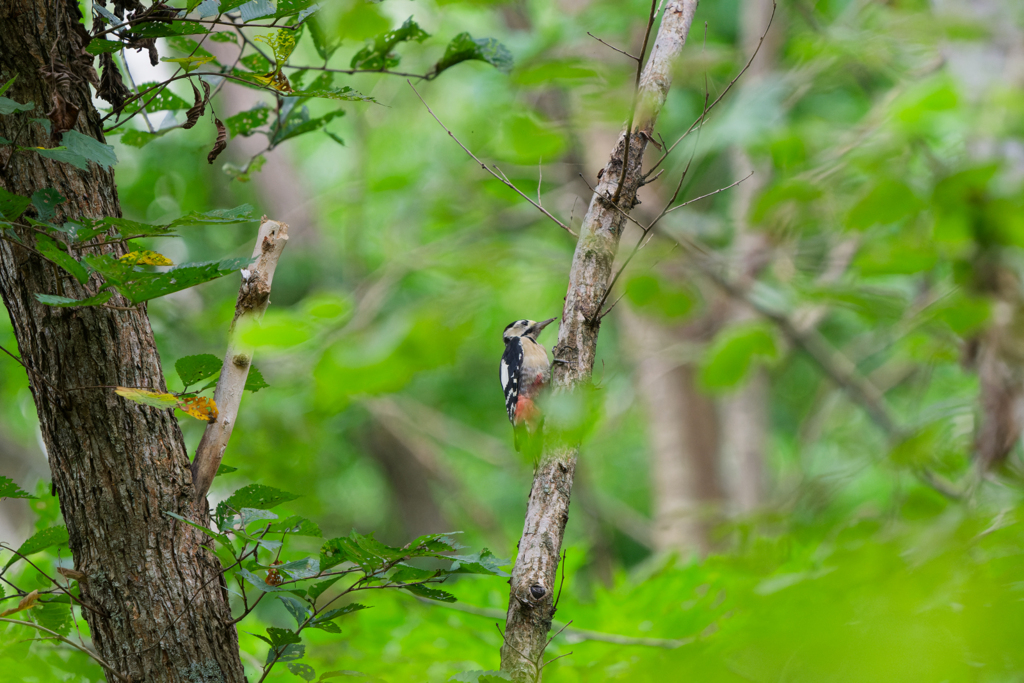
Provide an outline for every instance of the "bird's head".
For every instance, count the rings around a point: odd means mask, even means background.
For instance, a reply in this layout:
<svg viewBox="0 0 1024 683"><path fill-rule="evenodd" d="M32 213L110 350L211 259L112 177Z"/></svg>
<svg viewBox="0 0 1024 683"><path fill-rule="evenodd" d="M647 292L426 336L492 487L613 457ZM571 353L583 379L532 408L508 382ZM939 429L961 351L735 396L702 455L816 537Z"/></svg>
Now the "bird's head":
<svg viewBox="0 0 1024 683"><path fill-rule="evenodd" d="M510 340L517 337L527 337L535 341L542 330L551 323L557 319L555 317L547 320L539 322L528 320L518 320L508 325L504 330L503 337L506 343Z"/></svg>

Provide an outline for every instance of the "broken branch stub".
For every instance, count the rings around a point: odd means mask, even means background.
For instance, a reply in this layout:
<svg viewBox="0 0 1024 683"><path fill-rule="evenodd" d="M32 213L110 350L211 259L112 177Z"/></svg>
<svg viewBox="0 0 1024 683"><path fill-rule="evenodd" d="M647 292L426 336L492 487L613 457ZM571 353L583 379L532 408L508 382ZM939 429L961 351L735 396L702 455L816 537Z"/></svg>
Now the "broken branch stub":
<svg viewBox="0 0 1024 683"><path fill-rule="evenodd" d="M589 381L593 369L600 321L598 308L610 283L613 263L623 226L624 213L632 209L641 182L643 154L671 85L673 64L684 46L699 0L677 0L667 5L655 43L641 76L632 131L623 131L595 190L579 233L554 356L553 385L556 391L567 391ZM512 580L504 641L501 654L502 668L516 681L538 681L554 608L553 602L556 572L569 506L569 501L579 449L578 439L558 436L572 432L553 425L535 474Z"/></svg>
<svg viewBox="0 0 1024 683"><path fill-rule="evenodd" d="M218 418L207 425L191 466L197 501L204 500L219 467L233 430L253 356L253 348L242 343L238 334L240 327L260 322L268 306L272 283L278 261L288 240L288 225L263 217L253 254L255 262L242 272L243 279L239 291L234 318L229 331L227 350L214 396L218 411Z"/></svg>

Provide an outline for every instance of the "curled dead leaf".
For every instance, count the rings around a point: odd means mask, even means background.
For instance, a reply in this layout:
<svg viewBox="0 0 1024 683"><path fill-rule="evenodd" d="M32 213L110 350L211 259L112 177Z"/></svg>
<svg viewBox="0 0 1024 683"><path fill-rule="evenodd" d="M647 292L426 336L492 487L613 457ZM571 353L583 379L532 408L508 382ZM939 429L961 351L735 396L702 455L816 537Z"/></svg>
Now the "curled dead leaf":
<svg viewBox="0 0 1024 683"><path fill-rule="evenodd" d="M181 128L188 129L192 128L205 113L206 105L210 97L210 86L205 80L199 80L203 87L204 93L200 94L194 83L190 81L194 94L194 105L186 112L186 121Z"/></svg>
<svg viewBox="0 0 1024 683"><path fill-rule="evenodd" d="M57 567L56 571L63 576L68 579L81 582L87 578L87 575L83 572L77 570L61 567Z"/></svg>
<svg viewBox="0 0 1024 683"><path fill-rule="evenodd" d="M226 140L227 136L227 130L223 123L219 118L215 118L215 123L217 130L217 137L213 148L208 155L208 163L213 164L216 159L226 148L227 144Z"/></svg>
<svg viewBox="0 0 1024 683"><path fill-rule="evenodd" d="M28 609L35 606L38 602L39 594L38 590L34 590L22 598L19 602L17 606L8 609L0 613L0 617L5 617L11 614Z"/></svg>

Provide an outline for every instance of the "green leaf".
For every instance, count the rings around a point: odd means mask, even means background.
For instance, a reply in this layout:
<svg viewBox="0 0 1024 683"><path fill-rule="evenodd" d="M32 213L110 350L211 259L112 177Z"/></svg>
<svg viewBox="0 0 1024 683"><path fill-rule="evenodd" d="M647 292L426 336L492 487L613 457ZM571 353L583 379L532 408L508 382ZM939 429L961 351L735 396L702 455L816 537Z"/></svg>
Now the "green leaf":
<svg viewBox="0 0 1024 683"><path fill-rule="evenodd" d="M254 393L261 389L270 387L268 386L259 370L255 366L250 366L245 385L244 390L253 392Z"/></svg>
<svg viewBox="0 0 1024 683"><path fill-rule="evenodd" d="M61 525L47 528L36 533L19 546L17 552L26 556L36 553L56 545L66 545L68 542L68 533L66 527ZM5 566L5 570L19 560L20 558L17 554L9 560Z"/></svg>
<svg viewBox="0 0 1024 683"><path fill-rule="evenodd" d="M272 144L277 145L284 141L321 128L334 119L345 114L344 110L336 110L314 119L310 119L307 107L302 106L298 114L294 114L286 121L286 125L277 131L272 138Z"/></svg>
<svg viewBox="0 0 1024 683"><path fill-rule="evenodd" d="M291 595L279 595L278 597L292 616L296 620L297 626L301 626L310 615L309 607L306 603Z"/></svg>
<svg viewBox="0 0 1024 683"><path fill-rule="evenodd" d="M777 352L773 330L764 323L755 322L735 325L727 328L717 336L706 352L700 369L699 380L705 388L713 390L722 390L734 387L744 380L756 358L776 358Z"/></svg>
<svg viewBox="0 0 1024 683"><path fill-rule="evenodd" d="M318 599L325 591L342 578L341 576L335 576L326 580L315 583L307 589L307 593L310 599L314 601Z"/></svg>
<svg viewBox="0 0 1024 683"><path fill-rule="evenodd" d="M498 558L486 548L476 555L456 556L451 557L453 563L448 571L452 573L463 573L480 574L504 577L511 576L499 567L510 565L510 560Z"/></svg>
<svg viewBox="0 0 1024 683"><path fill-rule="evenodd" d="M44 235L36 235L36 249L47 258L75 277L80 283L84 284L88 279L88 273L83 265L69 254L61 249L55 241L49 237Z"/></svg>
<svg viewBox="0 0 1024 683"><path fill-rule="evenodd" d="M400 57L391 51L398 43L410 41L421 42L430 36L410 17L399 28L376 36L371 43L356 53L349 64L354 69L383 70L396 66L400 63Z"/></svg>
<svg viewBox="0 0 1024 683"><path fill-rule="evenodd" d="M95 306L104 304L111 299L114 293L108 290L105 290L85 299L79 300L61 296L43 294L37 293L34 295L39 302L47 305L59 307L90 306Z"/></svg>
<svg viewBox="0 0 1024 683"><path fill-rule="evenodd" d="M290 516L271 525L268 533L289 533L293 535L316 537L322 537L322 533L317 524L301 516Z"/></svg>
<svg viewBox="0 0 1024 683"><path fill-rule="evenodd" d="M45 158L70 164L80 170L88 170L88 158L69 150L65 147L58 147L49 149L29 148L28 149Z"/></svg>
<svg viewBox="0 0 1024 683"><path fill-rule="evenodd" d="M197 383L204 379L214 376L221 370L224 361L211 354L199 354L180 358L175 363L175 369L182 382L186 387Z"/></svg>
<svg viewBox="0 0 1024 683"><path fill-rule="evenodd" d="M214 42L229 42L237 44L238 41L237 36L233 31L220 31L209 36L209 39Z"/></svg>
<svg viewBox="0 0 1024 683"><path fill-rule="evenodd" d="M63 133L62 141L65 147L70 151L98 164L102 167L109 169L118 161L113 147L74 130Z"/></svg>
<svg viewBox="0 0 1024 683"><path fill-rule="evenodd" d="M239 113L224 120L224 123L233 138L239 135L246 136L250 136L259 127L266 124L272 110L261 102L260 104L248 110Z"/></svg>
<svg viewBox="0 0 1024 683"><path fill-rule="evenodd" d="M46 188L35 192L31 198L31 203L36 209L38 217L40 221L50 221L55 215L57 206L67 200L58 192L51 188Z"/></svg>
<svg viewBox="0 0 1024 683"><path fill-rule="evenodd" d="M185 57L173 58L162 57L160 61L177 64L181 68L187 73L191 73L208 63L215 61L212 55L201 56L197 54Z"/></svg>
<svg viewBox="0 0 1024 683"><path fill-rule="evenodd" d="M30 111L36 107L32 101L22 104L5 97L0 97L0 115L9 115L15 112Z"/></svg>
<svg viewBox="0 0 1024 683"><path fill-rule="evenodd" d="M96 256L86 256L84 260L94 269L115 285L118 290L135 305L139 303L214 280L237 271L252 263L251 258L238 258L212 262L183 264L163 273L142 272L137 267L118 262L107 254Z"/></svg>
<svg viewBox="0 0 1024 683"><path fill-rule="evenodd" d="M295 500L300 496L271 487L259 484L252 484L236 491L226 500L222 504L231 509L239 512L243 508L251 508L267 510L283 503Z"/></svg>
<svg viewBox="0 0 1024 683"><path fill-rule="evenodd" d="M167 110L187 110L193 105L172 91L164 83L154 82L148 82L139 85L137 89L141 93L145 93L142 97L126 104L122 111L123 115L137 112L144 104L148 112Z"/></svg>
<svg viewBox="0 0 1024 683"><path fill-rule="evenodd" d="M15 194L11 193L0 187L0 216L7 220L12 221L18 220L31 203L31 199Z"/></svg>
<svg viewBox="0 0 1024 683"><path fill-rule="evenodd" d="M431 588L421 585L407 585L402 588L415 595L433 600L452 603L458 601L453 595L442 590Z"/></svg>
<svg viewBox="0 0 1024 683"><path fill-rule="evenodd" d="M240 527L244 530L250 523L257 521L275 520L279 517L274 513L256 508L242 508L240 511Z"/></svg>
<svg viewBox="0 0 1024 683"><path fill-rule="evenodd" d="M124 43L117 41L105 40L107 39L93 38L85 48L88 53L95 56L103 54L115 52L124 47Z"/></svg>
<svg viewBox="0 0 1024 683"><path fill-rule="evenodd" d="M279 571L283 571L287 573L294 579L303 579L317 576L320 572L319 557L308 557L304 559L289 562L275 566Z"/></svg>
<svg viewBox="0 0 1024 683"><path fill-rule="evenodd" d="M339 101L354 101L377 102L374 98L367 96L361 94L350 87L346 86L344 87L315 89L296 91L291 96L327 99Z"/></svg>
<svg viewBox="0 0 1024 683"><path fill-rule="evenodd" d="M321 567L325 569L347 561L355 562L365 571L369 572L377 570L384 564L395 561L406 556L408 552L400 549L387 546L374 539L372 534L365 536L353 532L347 537L341 537L329 540L321 547Z"/></svg>
<svg viewBox="0 0 1024 683"><path fill-rule="evenodd" d="M143 37L153 37L151 38L185 35L193 35L210 33L210 29L204 25L196 22L188 21L175 21L170 23L148 22L141 26L137 25L132 27L132 32Z"/></svg>
<svg viewBox="0 0 1024 683"><path fill-rule="evenodd" d="M248 570L241 569L236 572L236 575L240 576L251 585L258 590L269 593L281 593L293 590L288 587L278 587L269 585L265 581Z"/></svg>
<svg viewBox="0 0 1024 683"><path fill-rule="evenodd" d="M14 481L4 476L0 476L0 499L10 498L15 499L15 498L34 499L35 497L20 489Z"/></svg>
<svg viewBox="0 0 1024 683"><path fill-rule="evenodd" d="M340 41L326 32L322 24L319 16L313 16L306 22L315 48L319 56L326 62L334 53L340 45Z"/></svg>
<svg viewBox="0 0 1024 683"><path fill-rule="evenodd" d="M151 133L144 131L135 129L131 129L124 132L120 139L121 143L132 147L141 148L147 144L161 137L171 130L170 128L155 133Z"/></svg>
<svg viewBox="0 0 1024 683"><path fill-rule="evenodd" d="M239 469L237 468L229 466L223 464L220 464L216 473L217 476L224 474L227 474L235 472Z"/></svg>
<svg viewBox="0 0 1024 683"><path fill-rule="evenodd" d="M279 647L290 644L296 644L301 642L300 636L296 633L290 630L276 627L269 627L267 630L269 637L269 641L272 647Z"/></svg>
<svg viewBox="0 0 1024 683"><path fill-rule="evenodd" d="M335 630L329 627L334 626L331 622L335 619L348 614L368 608L367 606L357 603L353 603L341 608L329 610L320 614L311 621L309 625L311 627L326 630L333 632L340 632L340 629Z"/></svg>
<svg viewBox="0 0 1024 683"><path fill-rule="evenodd" d="M467 31L454 37L447 47L444 55L437 63L434 68L434 74L438 74L455 65L468 60L478 60L487 62L499 70L505 72L510 72L513 66L513 57L506 47L494 38L473 39Z"/></svg>
<svg viewBox="0 0 1024 683"><path fill-rule="evenodd" d="M883 178L852 208L847 218L847 225L854 229L866 229L875 225L895 223L921 210L924 205L907 184L893 178Z"/></svg>
<svg viewBox="0 0 1024 683"><path fill-rule="evenodd" d="M305 663L289 663L287 666L288 670L294 675L299 677L308 682L312 682L316 675L315 670L309 665Z"/></svg>
<svg viewBox="0 0 1024 683"><path fill-rule="evenodd" d="M41 603L29 611L32 620L41 626L64 636L68 635L72 626L71 607L68 603L52 602Z"/></svg>
<svg viewBox="0 0 1024 683"><path fill-rule="evenodd" d="M13 84L17 79L19 75L16 74L6 82L0 89L0 96L4 95L7 91Z"/></svg>
<svg viewBox="0 0 1024 683"><path fill-rule="evenodd" d="M254 208L247 203L231 209L221 209L202 212L191 212L171 222L167 227L172 229L180 226L198 224L226 224L255 221L259 218L253 215Z"/></svg>
<svg viewBox="0 0 1024 683"><path fill-rule="evenodd" d="M279 648L273 648L269 653L265 664L269 665L272 662L283 662L294 661L302 658L305 653L305 645L301 644L289 644Z"/></svg>

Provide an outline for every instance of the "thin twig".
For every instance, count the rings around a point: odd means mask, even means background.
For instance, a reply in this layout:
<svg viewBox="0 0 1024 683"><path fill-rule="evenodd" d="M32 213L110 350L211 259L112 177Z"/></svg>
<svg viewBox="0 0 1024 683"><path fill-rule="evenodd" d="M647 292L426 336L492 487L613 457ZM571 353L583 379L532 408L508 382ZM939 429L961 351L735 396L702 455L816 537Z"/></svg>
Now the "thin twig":
<svg viewBox="0 0 1024 683"><path fill-rule="evenodd" d="M467 148L443 123L431 109L410 81L406 81L430 114L455 142L484 170L514 191L563 229L575 237L579 236L548 211L534 201L521 191L494 165L493 167L497 172L493 171Z"/></svg>
<svg viewBox="0 0 1024 683"><path fill-rule="evenodd" d="M641 58L635 56L610 44L594 35L588 31L587 35L593 38L607 47L614 51L626 56L635 61L640 61Z"/></svg>
<svg viewBox="0 0 1024 683"><path fill-rule="evenodd" d="M81 601L81 599L67 590L30 560L26 556L5 543L0 541L0 548L11 551L12 552L31 566L41 575L53 584L70 599L81 606L86 608L100 616L110 616Z"/></svg>
<svg viewBox="0 0 1024 683"><path fill-rule="evenodd" d="M120 680L126 683L132 683L132 679L122 674L104 660L97 654L91 650L75 643L71 640L49 629L35 623L0 617L0 622L10 623L35 629L49 634L54 638L84 653L93 659Z"/></svg>

